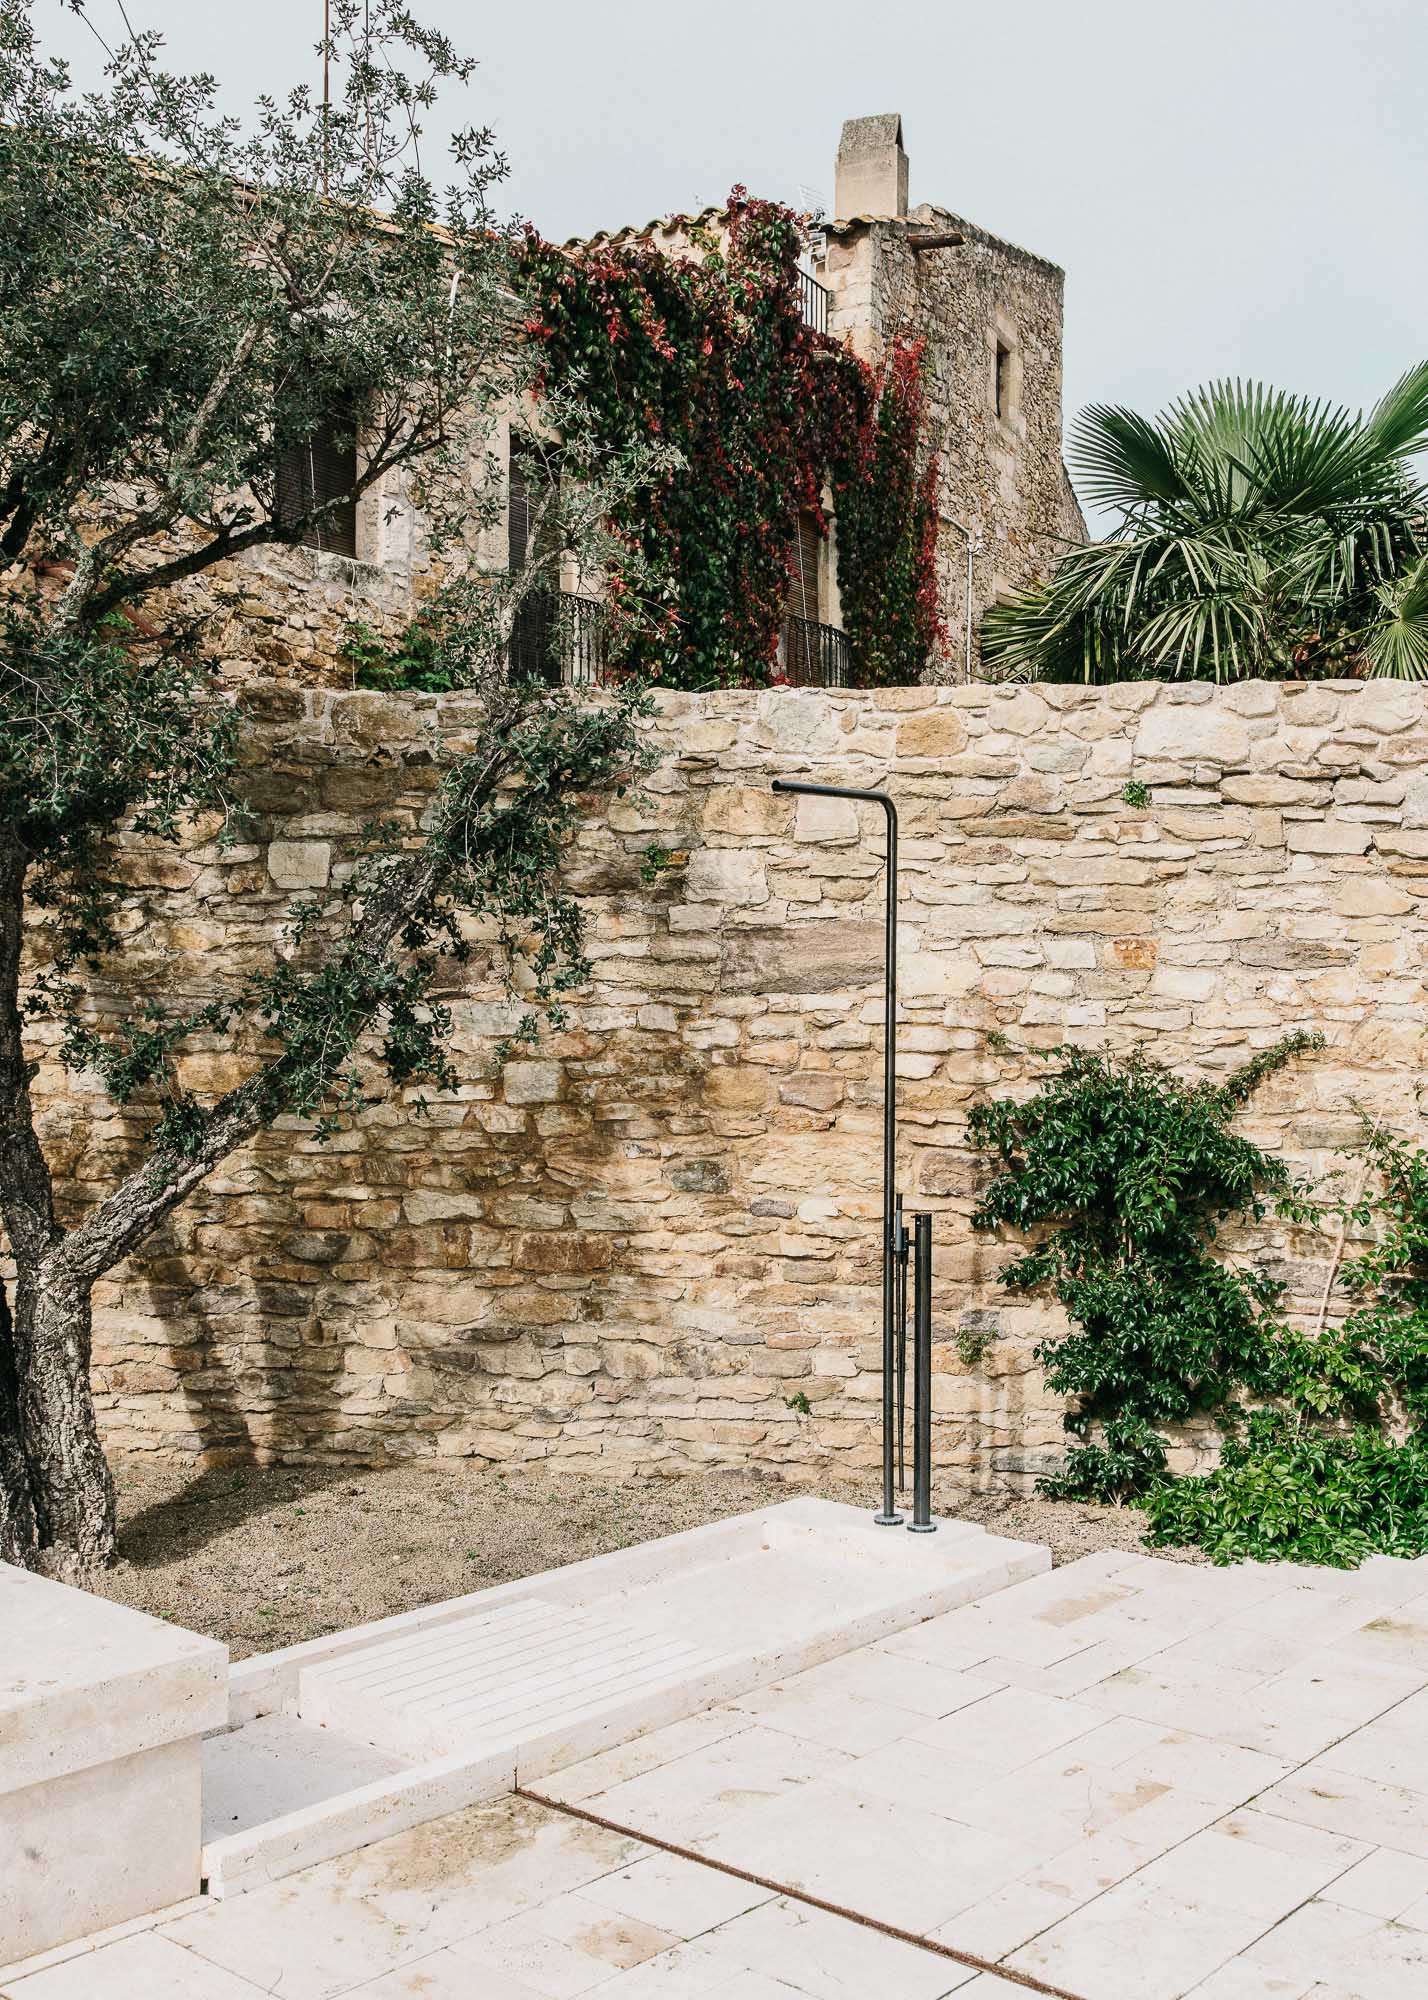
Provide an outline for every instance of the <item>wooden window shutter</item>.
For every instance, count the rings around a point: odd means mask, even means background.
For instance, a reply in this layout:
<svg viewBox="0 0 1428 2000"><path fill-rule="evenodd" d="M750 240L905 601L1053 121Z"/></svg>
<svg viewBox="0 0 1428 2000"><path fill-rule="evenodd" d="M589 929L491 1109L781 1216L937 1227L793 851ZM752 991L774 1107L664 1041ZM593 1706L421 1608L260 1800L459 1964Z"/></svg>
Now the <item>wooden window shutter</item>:
<svg viewBox="0 0 1428 2000"><path fill-rule="evenodd" d="M322 503L350 493L358 477L355 408L347 399L322 422L309 440L280 451L276 479L276 514L280 522L292 523ZM303 544L354 559L357 553L357 506L351 498L303 530Z"/></svg>
<svg viewBox="0 0 1428 2000"><path fill-rule="evenodd" d="M822 539L817 521L810 511L800 511L795 520L795 531L791 550L787 607L787 615L817 622L819 613L818 575Z"/></svg>
<svg viewBox="0 0 1428 2000"><path fill-rule="evenodd" d="M555 588L558 580L553 573L553 560L559 549L560 524L559 509L551 503L558 499L559 484L539 449L513 439L510 449L508 499L508 571L514 575L523 570L529 562L539 560L544 567L543 588Z"/></svg>
<svg viewBox="0 0 1428 2000"><path fill-rule="evenodd" d="M535 495L529 469L522 453L514 447L510 453L509 470L508 530L508 570L513 576L523 570L531 553L532 522L535 509Z"/></svg>

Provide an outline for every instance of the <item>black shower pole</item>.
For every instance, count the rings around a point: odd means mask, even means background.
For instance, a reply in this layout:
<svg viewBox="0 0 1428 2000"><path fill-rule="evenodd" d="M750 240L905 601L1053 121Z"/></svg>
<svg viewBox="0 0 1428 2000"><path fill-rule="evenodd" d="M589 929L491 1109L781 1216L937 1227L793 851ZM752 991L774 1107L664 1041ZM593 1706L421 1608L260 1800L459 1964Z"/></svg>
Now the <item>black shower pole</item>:
<svg viewBox="0 0 1428 2000"><path fill-rule="evenodd" d="M931 1351L932 1215L923 1211L913 1216L914 1256L914 1413L913 1417L914 1507L909 1532L930 1533L937 1529L931 1514Z"/></svg>
<svg viewBox="0 0 1428 2000"><path fill-rule="evenodd" d="M897 880L898 820L894 802L882 791L780 779L772 781L774 792L844 798L857 802L880 804L886 816L885 1011L884 1024L882 1302L882 1424L883 1506L874 1519L879 1525L898 1525L902 1519L895 1506L895 1481L896 1267L897 1251L895 1213L896 1141Z"/></svg>

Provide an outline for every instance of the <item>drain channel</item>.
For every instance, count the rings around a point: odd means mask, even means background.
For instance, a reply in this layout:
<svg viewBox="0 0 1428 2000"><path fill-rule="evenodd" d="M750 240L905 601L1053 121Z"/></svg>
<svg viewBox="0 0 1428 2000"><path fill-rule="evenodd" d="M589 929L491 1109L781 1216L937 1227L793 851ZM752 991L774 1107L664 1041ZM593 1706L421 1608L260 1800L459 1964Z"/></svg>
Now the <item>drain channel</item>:
<svg viewBox="0 0 1428 2000"><path fill-rule="evenodd" d="M837 1904L800 1889L599 1814L587 1808L552 1797L517 1783L513 1795L551 1810L774 1893L789 1900L858 1925L905 1944L1053 2000L1087 2000L1085 1996L1040 1980L1035 1976Z"/></svg>

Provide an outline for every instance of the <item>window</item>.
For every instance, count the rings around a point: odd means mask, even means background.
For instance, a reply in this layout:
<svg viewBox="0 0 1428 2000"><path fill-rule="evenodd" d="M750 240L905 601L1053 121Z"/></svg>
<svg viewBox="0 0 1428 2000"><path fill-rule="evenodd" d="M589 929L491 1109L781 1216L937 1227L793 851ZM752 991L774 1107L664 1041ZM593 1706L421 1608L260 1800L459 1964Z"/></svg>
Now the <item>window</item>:
<svg viewBox="0 0 1428 2000"><path fill-rule="evenodd" d="M534 520L537 510L536 487L524 455L513 445L510 456L508 507L508 570L513 576L524 569L529 555Z"/></svg>
<svg viewBox="0 0 1428 2000"><path fill-rule="evenodd" d="M559 682L563 676L558 575L550 559L555 551L556 523L549 476L537 450L512 438L509 459L507 524L508 574L515 579L539 560L543 569L516 608L510 641L511 671L522 678Z"/></svg>
<svg viewBox="0 0 1428 2000"><path fill-rule="evenodd" d="M996 415L1003 419L1009 418L1012 410L1012 349L999 337L996 343L994 374L994 406Z"/></svg>
<svg viewBox="0 0 1428 2000"><path fill-rule="evenodd" d="M558 549L560 523L558 506L553 504L557 497L549 469L537 449L513 440L510 448L507 537L508 541L508 570L513 576L526 568L527 564L539 559L543 569L542 586L558 587L558 574L554 559Z"/></svg>
<svg viewBox="0 0 1428 2000"><path fill-rule="evenodd" d="M803 510L796 516L794 536L790 553L787 605L787 615L815 622L819 619L819 567L822 538L817 520L810 511Z"/></svg>
<svg viewBox="0 0 1428 2000"><path fill-rule="evenodd" d="M275 487L275 511L278 521L292 524L327 501L341 501L318 520L307 525L300 538L306 546L354 559L357 553L357 504L351 495L358 476L355 408L351 398L343 398L307 442L285 448L279 453Z"/></svg>

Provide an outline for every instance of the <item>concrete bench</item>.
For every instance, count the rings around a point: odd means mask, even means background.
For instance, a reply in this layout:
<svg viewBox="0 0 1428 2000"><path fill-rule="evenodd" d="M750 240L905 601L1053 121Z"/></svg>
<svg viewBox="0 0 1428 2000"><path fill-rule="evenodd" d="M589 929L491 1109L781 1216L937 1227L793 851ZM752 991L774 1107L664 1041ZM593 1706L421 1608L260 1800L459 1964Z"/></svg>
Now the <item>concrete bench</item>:
<svg viewBox="0 0 1428 2000"><path fill-rule="evenodd" d="M227 1722L227 1649L223 1645L76 1589L0 1564L0 1966L195 1895L200 1885L200 1737Z"/></svg>

